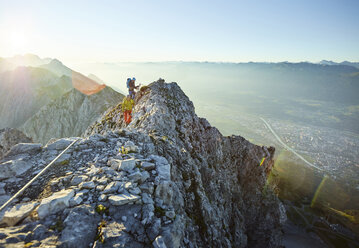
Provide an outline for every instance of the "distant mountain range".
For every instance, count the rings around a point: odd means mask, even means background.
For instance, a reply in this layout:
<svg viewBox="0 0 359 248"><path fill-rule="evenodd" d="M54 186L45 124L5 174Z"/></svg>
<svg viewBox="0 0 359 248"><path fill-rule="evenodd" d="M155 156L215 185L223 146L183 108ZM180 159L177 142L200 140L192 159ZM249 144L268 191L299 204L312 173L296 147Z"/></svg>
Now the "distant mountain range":
<svg viewBox="0 0 359 248"><path fill-rule="evenodd" d="M328 65L344 65L351 66L355 67L359 69L359 62L354 62L344 61L339 63L331 61L325 60L321 60L319 64Z"/></svg>
<svg viewBox="0 0 359 248"><path fill-rule="evenodd" d="M13 57L7 58L0 58L0 73L9 70L14 70L16 67L21 66L29 66L36 67L45 64L50 63L51 59L49 58L42 59L36 55L30 54L26 54L24 55L17 55Z"/></svg>
<svg viewBox="0 0 359 248"><path fill-rule="evenodd" d="M98 63L92 64L82 67L83 70L92 71L98 74L102 74L107 73L108 77L112 82L116 82L120 78L124 78L131 72L135 72L138 79L138 83L148 83L159 78L163 78L169 81L175 81L179 83L184 90L195 102L199 98L206 100L216 99L221 96L226 101L230 98L232 103L241 97L237 95L251 92L255 96L261 95L263 96L296 99L307 99L319 101L330 101L353 105L359 105L359 99L357 96L359 88L359 69L354 66L356 63L352 62L348 65L341 63L329 65L325 64L304 62L300 63L280 62L282 63L226 63L204 62L173 62L169 63L165 62L147 63L131 63L105 64ZM121 85L125 90L125 79Z"/></svg>
<svg viewBox="0 0 359 248"><path fill-rule="evenodd" d="M0 58L0 128L21 128L36 142L41 142L46 143L50 138L54 137L58 138L79 135L109 107L114 105L123 99L123 95L106 86L103 81L94 75L91 75L92 79L63 65L63 63L56 59L42 59L35 55L16 56L11 58Z"/></svg>
<svg viewBox="0 0 359 248"><path fill-rule="evenodd" d="M105 84L100 84L94 80L87 77L82 74L72 70L64 65L59 60L55 59L53 59L50 63L39 66L42 68L44 68L54 73L59 76L65 75L71 78L74 89L75 88L81 92L85 94L90 95L98 92L104 88L105 88Z"/></svg>

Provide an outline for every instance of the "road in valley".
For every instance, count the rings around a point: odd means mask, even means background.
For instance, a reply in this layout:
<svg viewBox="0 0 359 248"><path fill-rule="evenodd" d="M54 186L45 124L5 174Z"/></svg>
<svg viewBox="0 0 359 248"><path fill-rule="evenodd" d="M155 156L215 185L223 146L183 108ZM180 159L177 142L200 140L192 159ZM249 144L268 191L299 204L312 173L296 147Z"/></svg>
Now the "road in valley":
<svg viewBox="0 0 359 248"><path fill-rule="evenodd" d="M299 154L293 149L286 145L275 132L271 127L269 123L264 119L260 117L260 118L264 123L265 125L271 132L283 147L285 149L293 153L308 165L317 169L321 171L322 171L322 169L312 163L308 161L303 157Z"/></svg>

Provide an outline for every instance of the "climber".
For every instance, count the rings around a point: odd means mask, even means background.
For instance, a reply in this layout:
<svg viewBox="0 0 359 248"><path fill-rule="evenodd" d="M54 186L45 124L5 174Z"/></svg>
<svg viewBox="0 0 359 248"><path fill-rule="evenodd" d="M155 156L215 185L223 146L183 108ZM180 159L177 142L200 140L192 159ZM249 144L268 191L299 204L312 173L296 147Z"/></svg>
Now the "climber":
<svg viewBox="0 0 359 248"><path fill-rule="evenodd" d="M128 96L124 98L122 104L122 111L124 114L124 119L127 125L131 122L132 116L131 116L133 105L134 107L134 101L131 97L130 95L126 95Z"/></svg>
<svg viewBox="0 0 359 248"><path fill-rule="evenodd" d="M129 94L133 100L135 97L135 93L136 95L135 89L138 89L139 88L139 84L137 87L135 84L136 79L133 77L132 79L128 78L127 81L127 86L129 90Z"/></svg>

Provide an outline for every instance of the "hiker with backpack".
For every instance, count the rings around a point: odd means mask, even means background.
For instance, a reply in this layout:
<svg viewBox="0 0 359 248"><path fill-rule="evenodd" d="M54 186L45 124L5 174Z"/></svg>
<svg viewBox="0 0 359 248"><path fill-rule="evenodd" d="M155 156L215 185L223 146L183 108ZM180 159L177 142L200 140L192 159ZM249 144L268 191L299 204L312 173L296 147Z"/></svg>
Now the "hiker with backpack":
<svg viewBox="0 0 359 248"><path fill-rule="evenodd" d="M131 122L132 118L132 109L134 105L134 101L131 97L130 95L126 95L128 96L124 98L122 104L122 111L124 114L124 118L125 122L127 125Z"/></svg>
<svg viewBox="0 0 359 248"><path fill-rule="evenodd" d="M133 77L132 79L130 78L127 79L127 87L129 90L129 94L133 100L135 97L135 93L136 95L135 89L138 89L139 88L139 84L137 87L135 84L136 79Z"/></svg>

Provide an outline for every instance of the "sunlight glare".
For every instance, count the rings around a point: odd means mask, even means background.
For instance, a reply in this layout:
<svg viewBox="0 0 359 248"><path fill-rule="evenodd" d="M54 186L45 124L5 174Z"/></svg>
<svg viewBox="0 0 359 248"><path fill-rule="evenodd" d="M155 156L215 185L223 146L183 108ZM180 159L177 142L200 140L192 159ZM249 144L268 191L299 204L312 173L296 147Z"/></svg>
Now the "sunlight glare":
<svg viewBox="0 0 359 248"><path fill-rule="evenodd" d="M3 57L9 56L10 57L19 54L23 54L30 53L33 47L36 42L34 39L36 35L34 31L32 18L26 16L26 15L19 16L13 15L15 16L5 16L0 19L0 52Z"/></svg>
<svg viewBox="0 0 359 248"><path fill-rule="evenodd" d="M25 49L27 44L27 38L25 34L22 30L14 30L11 34L9 38L10 38L9 42L10 42L11 49L17 51L21 51Z"/></svg>

